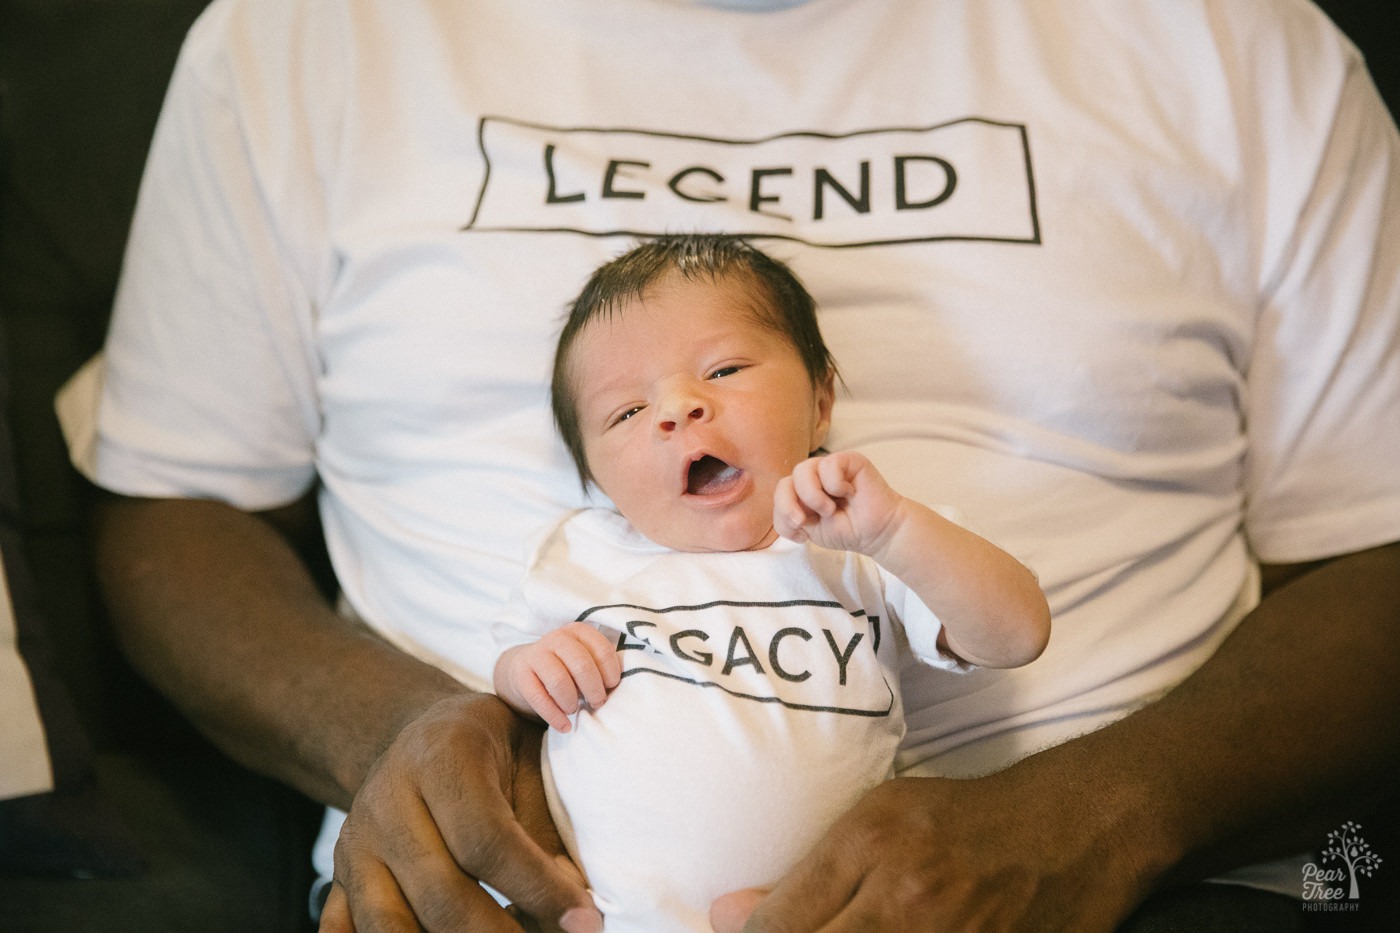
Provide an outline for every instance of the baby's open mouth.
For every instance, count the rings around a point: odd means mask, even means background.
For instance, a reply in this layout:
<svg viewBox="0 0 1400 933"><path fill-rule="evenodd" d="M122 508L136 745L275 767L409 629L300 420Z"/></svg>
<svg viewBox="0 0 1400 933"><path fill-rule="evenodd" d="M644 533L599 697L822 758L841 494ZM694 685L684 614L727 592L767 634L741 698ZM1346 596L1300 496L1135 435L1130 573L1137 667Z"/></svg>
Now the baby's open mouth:
<svg viewBox="0 0 1400 933"><path fill-rule="evenodd" d="M707 455L693 462L688 470L686 493L694 495L710 495L722 491L739 478L741 471L717 458Z"/></svg>

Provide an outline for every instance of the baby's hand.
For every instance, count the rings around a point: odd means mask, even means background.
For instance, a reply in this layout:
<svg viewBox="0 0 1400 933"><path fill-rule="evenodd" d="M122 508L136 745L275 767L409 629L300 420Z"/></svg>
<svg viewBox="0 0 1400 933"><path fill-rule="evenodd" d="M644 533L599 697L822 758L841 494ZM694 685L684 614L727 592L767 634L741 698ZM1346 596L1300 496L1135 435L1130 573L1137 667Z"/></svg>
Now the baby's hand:
<svg viewBox="0 0 1400 933"><path fill-rule="evenodd" d="M841 451L801 462L790 476L780 481L775 492L774 526L779 535L798 542L811 541L820 546L869 554L875 553L893 531L904 498L893 490L867 457L852 451Z"/></svg>
<svg viewBox="0 0 1400 933"><path fill-rule="evenodd" d="M599 708L607 698L607 693L619 683L622 671L620 659L610 639L587 623L575 622L548 633L536 642L507 649L497 663L494 674L496 692L508 705L524 715L535 715L560 732L571 731L569 717L579 709L582 702L593 708Z"/></svg>

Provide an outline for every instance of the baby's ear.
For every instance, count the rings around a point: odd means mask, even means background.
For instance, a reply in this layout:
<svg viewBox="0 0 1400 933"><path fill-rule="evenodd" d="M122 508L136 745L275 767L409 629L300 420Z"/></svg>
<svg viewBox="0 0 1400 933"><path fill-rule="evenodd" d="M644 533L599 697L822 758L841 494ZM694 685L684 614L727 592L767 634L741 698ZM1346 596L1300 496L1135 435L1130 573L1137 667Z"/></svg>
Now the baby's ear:
<svg viewBox="0 0 1400 933"><path fill-rule="evenodd" d="M812 436L809 447L818 450L825 441L831 425L835 396L835 382L833 374L828 373L821 383L814 387L814 420Z"/></svg>

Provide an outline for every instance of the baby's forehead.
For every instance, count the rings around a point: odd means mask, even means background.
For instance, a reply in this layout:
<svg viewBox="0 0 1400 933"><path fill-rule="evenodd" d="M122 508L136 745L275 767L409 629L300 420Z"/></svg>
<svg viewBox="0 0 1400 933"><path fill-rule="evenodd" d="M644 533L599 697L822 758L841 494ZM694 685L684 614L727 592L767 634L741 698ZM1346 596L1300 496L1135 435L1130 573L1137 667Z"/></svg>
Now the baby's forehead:
<svg viewBox="0 0 1400 933"><path fill-rule="evenodd" d="M722 293L735 301L736 305L745 305L756 302L769 303L768 291L755 272L743 267L735 266L721 270L701 269L684 270L674 267L665 270L639 289L635 297L644 300L649 297L669 293Z"/></svg>
<svg viewBox="0 0 1400 933"><path fill-rule="evenodd" d="M764 283L753 273L742 268L719 272L699 271L688 273L673 268L647 283L638 290L615 296L596 311L584 326L585 333L600 324L626 325L639 314L650 315L649 323L685 325L688 320L686 295L722 296L720 302L708 306L731 315L736 323L773 329L779 318L772 296Z"/></svg>
<svg viewBox="0 0 1400 933"><path fill-rule="evenodd" d="M679 343L698 351L736 336L764 334L793 344L794 337L765 281L751 270L738 267L721 271L668 269L637 289L617 294L598 302L571 339L564 355L569 393L577 404L582 395L591 395L599 378L611 383L624 378L626 366L615 355L636 352L638 343L670 347Z"/></svg>

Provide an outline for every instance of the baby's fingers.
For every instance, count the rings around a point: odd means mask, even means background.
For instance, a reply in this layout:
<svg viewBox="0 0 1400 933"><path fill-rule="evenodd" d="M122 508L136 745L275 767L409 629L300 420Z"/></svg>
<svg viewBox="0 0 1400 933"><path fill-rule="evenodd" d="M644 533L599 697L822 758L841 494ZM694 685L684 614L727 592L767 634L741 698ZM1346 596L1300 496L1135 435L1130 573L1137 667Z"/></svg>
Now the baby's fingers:
<svg viewBox="0 0 1400 933"><path fill-rule="evenodd" d="M557 656L551 655L539 659L536 665L520 680L519 689L520 696L540 718L551 727L561 732L570 732L569 714L577 709L577 690L567 669Z"/></svg>
<svg viewBox="0 0 1400 933"><path fill-rule="evenodd" d="M775 490L773 521L775 530L780 536L799 543L806 541L808 537L804 529L805 524L814 517L802 504L796 495L792 476L781 478Z"/></svg>
<svg viewBox="0 0 1400 933"><path fill-rule="evenodd" d="M849 452L840 452L816 460L815 466L819 481L826 494L835 499L847 499L856 492L855 475L864 464L864 458Z"/></svg>
<svg viewBox="0 0 1400 933"><path fill-rule="evenodd" d="M827 458L811 458L798 465L791 475L795 496L812 518L829 517L836 512L838 505L829 487L823 464Z"/></svg>
<svg viewBox="0 0 1400 933"><path fill-rule="evenodd" d="M616 672L604 666L618 661L605 636L586 623L573 623L551 634L551 648L562 667L567 682L548 683L551 694L567 712L577 711L579 698L595 708L602 704L610 687L615 686L620 675L620 663Z"/></svg>
<svg viewBox="0 0 1400 933"><path fill-rule="evenodd" d="M606 692L617 686L620 681L622 673L622 664L617 649L612 640L600 630L586 623L576 622L566 627L566 631L574 636L592 660L592 667L598 674L602 689L602 694L585 692L585 696L591 705L596 706L601 703Z"/></svg>

